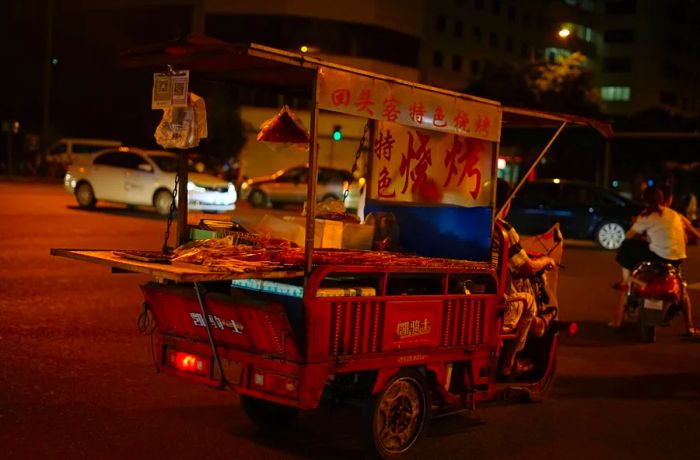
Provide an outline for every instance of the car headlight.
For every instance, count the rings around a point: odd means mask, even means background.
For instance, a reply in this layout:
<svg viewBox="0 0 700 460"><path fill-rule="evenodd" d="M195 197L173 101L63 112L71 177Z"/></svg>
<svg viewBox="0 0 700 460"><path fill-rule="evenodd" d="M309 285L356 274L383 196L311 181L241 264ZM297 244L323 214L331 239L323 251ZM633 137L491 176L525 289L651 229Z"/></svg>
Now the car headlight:
<svg viewBox="0 0 700 460"><path fill-rule="evenodd" d="M203 192L204 192L207 190L203 187L199 186L193 182L192 181L188 181L187 187L188 191Z"/></svg>
<svg viewBox="0 0 700 460"><path fill-rule="evenodd" d="M242 191L243 190L244 190L248 188L249 186L248 182L243 182L240 187Z"/></svg>

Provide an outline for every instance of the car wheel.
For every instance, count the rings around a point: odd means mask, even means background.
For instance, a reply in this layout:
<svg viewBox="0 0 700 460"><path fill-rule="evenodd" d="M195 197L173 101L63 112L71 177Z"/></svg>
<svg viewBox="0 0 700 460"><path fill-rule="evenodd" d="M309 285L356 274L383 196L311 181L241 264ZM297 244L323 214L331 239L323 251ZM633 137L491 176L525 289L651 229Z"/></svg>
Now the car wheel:
<svg viewBox="0 0 700 460"><path fill-rule="evenodd" d="M153 203L155 207L158 214L165 216L169 214L171 209L172 204L174 199L173 195L170 191L163 189L156 191L154 196Z"/></svg>
<svg viewBox="0 0 700 460"><path fill-rule="evenodd" d="M254 207L268 207L268 199L266 194L260 190L256 189L251 191L250 195L248 199L249 203Z"/></svg>
<svg viewBox="0 0 700 460"><path fill-rule="evenodd" d="M75 194L78 204L82 208L92 208L96 205L96 200L93 189L89 183L85 182L81 182L75 189Z"/></svg>
<svg viewBox="0 0 700 460"><path fill-rule="evenodd" d="M595 241L602 247L609 250L617 250L621 245L625 238L625 229L619 223L613 222L605 222L595 231Z"/></svg>

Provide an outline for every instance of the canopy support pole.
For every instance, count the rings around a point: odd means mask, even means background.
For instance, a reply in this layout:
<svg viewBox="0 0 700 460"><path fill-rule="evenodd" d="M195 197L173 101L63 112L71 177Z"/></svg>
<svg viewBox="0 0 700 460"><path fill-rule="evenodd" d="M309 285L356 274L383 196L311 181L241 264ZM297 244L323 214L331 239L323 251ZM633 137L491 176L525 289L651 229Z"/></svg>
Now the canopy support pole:
<svg viewBox="0 0 700 460"><path fill-rule="evenodd" d="M306 220L305 245L305 275L307 278L312 269L313 264L316 200L316 194L318 170L318 144L317 140L318 132L318 119L319 113L318 90L318 69L313 77L312 84L311 114L310 123L309 156L309 161L307 181Z"/></svg>
<svg viewBox="0 0 700 460"><path fill-rule="evenodd" d="M186 150L180 150L179 153L178 172L179 180L177 194L177 246L180 246L188 241L187 229L188 207L188 191L187 187L188 181L188 158Z"/></svg>
<svg viewBox="0 0 700 460"><path fill-rule="evenodd" d="M508 197L504 202L503 206L496 211L496 218L500 218L504 217L501 215L503 210L524 184L525 182L544 156L549 150L555 141L559 136L567 124L567 121L562 121L562 123L544 148L533 162L525 174L520 179L516 186L511 191Z"/></svg>

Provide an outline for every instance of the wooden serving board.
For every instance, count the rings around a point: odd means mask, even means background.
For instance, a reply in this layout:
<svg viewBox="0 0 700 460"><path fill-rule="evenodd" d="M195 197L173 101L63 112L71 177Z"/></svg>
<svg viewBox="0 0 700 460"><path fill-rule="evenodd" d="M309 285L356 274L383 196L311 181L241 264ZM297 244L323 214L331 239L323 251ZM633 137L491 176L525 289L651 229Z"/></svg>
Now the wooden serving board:
<svg viewBox="0 0 700 460"><path fill-rule="evenodd" d="M215 281L252 278L261 279L286 278L303 276L303 271L276 270L272 271L254 271L241 273L225 271L213 271L204 266L179 262L163 263L148 262L128 259L114 253L120 250L96 250L51 248L51 255L59 256L93 263L110 267L115 269L138 273L148 274L156 278L166 279L179 282L192 282Z"/></svg>

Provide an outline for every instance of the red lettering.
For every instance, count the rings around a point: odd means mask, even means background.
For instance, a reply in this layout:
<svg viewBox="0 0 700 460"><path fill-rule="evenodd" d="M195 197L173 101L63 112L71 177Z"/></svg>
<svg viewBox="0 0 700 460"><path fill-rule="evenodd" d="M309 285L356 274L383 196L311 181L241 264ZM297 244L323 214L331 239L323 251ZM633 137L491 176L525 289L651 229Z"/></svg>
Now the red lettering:
<svg viewBox="0 0 700 460"><path fill-rule="evenodd" d="M436 107L433 119L433 125L440 128L447 126L447 124L445 120L444 121L445 116L444 111L439 105L438 107Z"/></svg>
<svg viewBox="0 0 700 460"><path fill-rule="evenodd" d="M447 149L444 161L444 165L448 168L448 175L442 187L446 187L450 184L453 174L458 174L458 164L463 166L461 174L456 186L460 186L467 175L469 177L476 176L475 186L470 192L474 200L478 197L481 189L481 172L478 167L474 167L479 163L479 154L484 151L483 141L470 138L461 138L455 134L453 140L453 144L451 148Z"/></svg>
<svg viewBox="0 0 700 460"><path fill-rule="evenodd" d="M413 193L418 189L423 186L427 179L427 167L432 164L431 155L431 149L427 146L431 136L416 131L416 136L419 143L418 148L414 150L414 138L412 133L408 131L408 150L407 154L402 155L402 160L400 166L400 173L404 179L404 184L401 194L407 190L409 178L412 182L411 192ZM416 166L411 170L411 160L417 160Z"/></svg>
<svg viewBox="0 0 700 460"><path fill-rule="evenodd" d="M485 117L478 116L476 124L475 129L477 133L481 133L484 137L488 136L490 128L490 120L488 116L483 116Z"/></svg>
<svg viewBox="0 0 700 460"><path fill-rule="evenodd" d="M331 98L333 105L338 106L343 105L348 106L350 102L351 98L351 93L349 89L337 89L331 94Z"/></svg>
<svg viewBox="0 0 700 460"><path fill-rule="evenodd" d="M412 120L419 124L422 124L423 118L425 114L425 109L422 103L413 103L409 108L409 115Z"/></svg>
<svg viewBox="0 0 700 460"><path fill-rule="evenodd" d="M370 116L375 115L371 107L376 103L372 100L371 91L367 89L360 90L360 92L355 103L356 108L359 112L366 111Z"/></svg>
<svg viewBox="0 0 700 460"><path fill-rule="evenodd" d="M382 113L383 117L392 122L396 121L401 111L398 109L399 101L392 96L390 96L384 100L384 109Z"/></svg>
<svg viewBox="0 0 700 460"><path fill-rule="evenodd" d="M391 155L393 147L395 140L391 134L390 130L386 130L386 133L382 132L379 133L374 150L375 156L379 159L383 157L387 160L391 160Z"/></svg>
<svg viewBox="0 0 700 460"><path fill-rule="evenodd" d="M377 182L377 193L379 197L384 198L394 198L396 195L395 190L392 190L390 194L387 189L392 185L392 180L389 176L389 173L386 166L380 171L380 176Z"/></svg>
<svg viewBox="0 0 700 460"><path fill-rule="evenodd" d="M469 115L465 111L459 110L453 119L454 125L457 128L464 131L469 131Z"/></svg>

